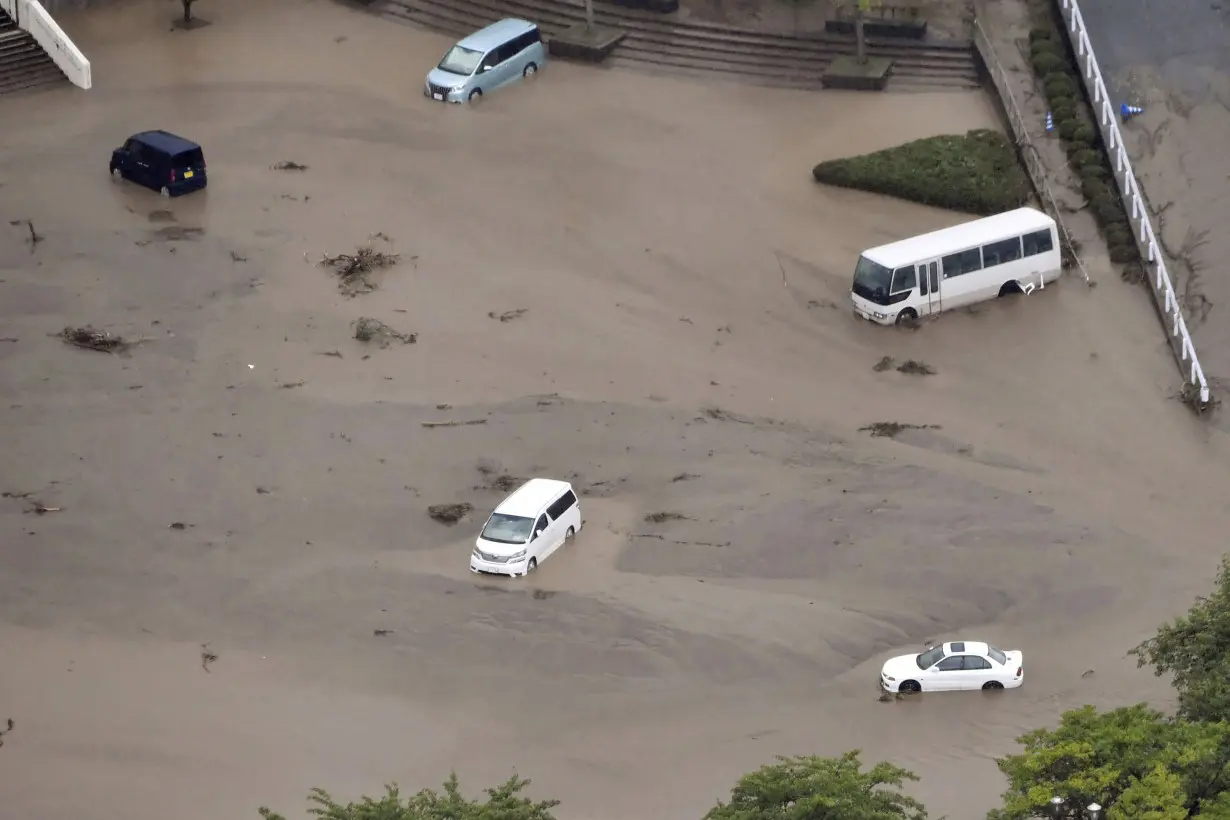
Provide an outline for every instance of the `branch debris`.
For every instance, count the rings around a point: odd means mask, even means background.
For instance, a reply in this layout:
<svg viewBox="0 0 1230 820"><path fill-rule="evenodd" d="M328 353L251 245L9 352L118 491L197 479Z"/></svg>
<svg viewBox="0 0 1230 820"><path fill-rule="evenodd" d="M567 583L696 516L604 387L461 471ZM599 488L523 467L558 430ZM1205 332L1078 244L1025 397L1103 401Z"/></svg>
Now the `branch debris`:
<svg viewBox="0 0 1230 820"><path fill-rule="evenodd" d="M370 246L363 246L356 249L356 254L323 255L319 265L331 268L339 278L339 290L348 297L375 290L377 285L368 278L372 272L397 265L401 254L388 254L375 250Z"/></svg>
<svg viewBox="0 0 1230 820"><path fill-rule="evenodd" d="M272 170L281 171L289 171L300 172L308 170L308 166L296 162L287 160L288 161L281 161L271 166Z"/></svg>
<svg viewBox="0 0 1230 820"><path fill-rule="evenodd" d="M383 348L388 348L395 340L407 345L417 343L417 333L403 333L376 319L369 317L361 317L352 324L355 339L365 343L375 341Z"/></svg>
<svg viewBox="0 0 1230 820"><path fill-rule="evenodd" d="M421 426L425 428L440 428L447 427L470 426L486 424L488 419L481 418L480 419L460 420L455 420L436 422L421 422Z"/></svg>
<svg viewBox="0 0 1230 820"><path fill-rule="evenodd" d="M66 343L80 348L109 353L119 353L128 349L132 344L121 336L89 326L75 328L67 327L62 330L59 335Z"/></svg>

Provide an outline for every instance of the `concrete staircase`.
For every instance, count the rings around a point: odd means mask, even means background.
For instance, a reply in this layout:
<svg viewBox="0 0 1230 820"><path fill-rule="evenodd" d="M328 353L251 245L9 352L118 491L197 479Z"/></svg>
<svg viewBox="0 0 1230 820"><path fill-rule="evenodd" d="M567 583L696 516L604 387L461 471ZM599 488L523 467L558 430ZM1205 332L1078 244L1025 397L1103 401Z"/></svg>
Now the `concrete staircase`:
<svg viewBox="0 0 1230 820"><path fill-rule="evenodd" d="M29 33L17 27L15 23L4 11L0 10L0 94L35 88L43 88L68 84L68 79L47 53Z"/></svg>

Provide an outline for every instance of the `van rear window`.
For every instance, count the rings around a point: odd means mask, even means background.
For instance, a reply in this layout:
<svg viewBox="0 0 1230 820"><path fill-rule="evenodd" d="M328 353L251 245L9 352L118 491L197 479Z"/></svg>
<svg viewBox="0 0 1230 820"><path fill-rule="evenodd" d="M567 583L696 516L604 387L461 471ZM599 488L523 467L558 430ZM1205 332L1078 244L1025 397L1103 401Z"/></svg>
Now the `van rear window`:
<svg viewBox="0 0 1230 820"><path fill-rule="evenodd" d="M172 159L172 166L179 168L204 165L202 149L197 148L175 155Z"/></svg>

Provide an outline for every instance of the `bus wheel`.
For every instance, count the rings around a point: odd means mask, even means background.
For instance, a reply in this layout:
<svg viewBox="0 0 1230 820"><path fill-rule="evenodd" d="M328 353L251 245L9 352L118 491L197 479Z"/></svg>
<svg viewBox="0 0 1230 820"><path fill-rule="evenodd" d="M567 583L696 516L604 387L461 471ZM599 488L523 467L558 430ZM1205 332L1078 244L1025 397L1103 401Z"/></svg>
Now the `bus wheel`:
<svg viewBox="0 0 1230 820"><path fill-rule="evenodd" d="M1010 281L1004 283L999 291L999 297L1022 293L1023 292L1019 284L1015 281Z"/></svg>
<svg viewBox="0 0 1230 820"><path fill-rule="evenodd" d="M918 314L913 308L906 308L899 313L896 319L896 325L901 326L911 326L918 320Z"/></svg>

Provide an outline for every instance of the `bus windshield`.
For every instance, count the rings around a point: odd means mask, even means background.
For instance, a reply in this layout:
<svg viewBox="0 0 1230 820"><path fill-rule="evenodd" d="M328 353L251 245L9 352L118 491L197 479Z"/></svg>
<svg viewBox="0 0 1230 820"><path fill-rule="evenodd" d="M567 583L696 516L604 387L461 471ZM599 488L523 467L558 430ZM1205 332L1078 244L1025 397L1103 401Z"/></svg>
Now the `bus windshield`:
<svg viewBox="0 0 1230 820"><path fill-rule="evenodd" d="M852 290L857 295L879 305L888 305L892 276L892 270L871 260L864 256L860 256L854 273Z"/></svg>

